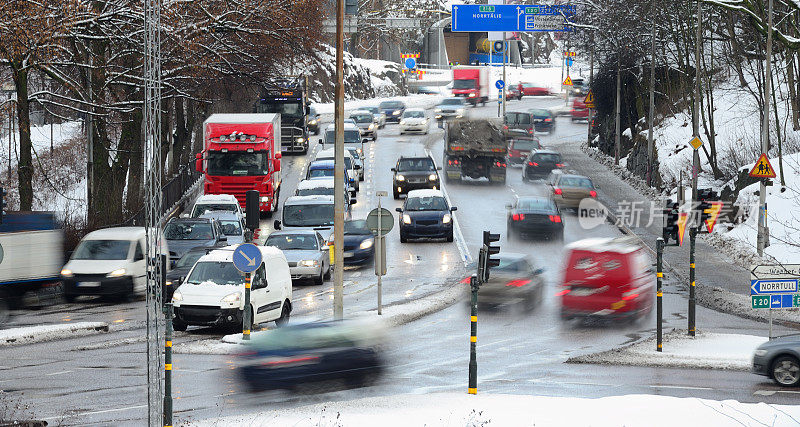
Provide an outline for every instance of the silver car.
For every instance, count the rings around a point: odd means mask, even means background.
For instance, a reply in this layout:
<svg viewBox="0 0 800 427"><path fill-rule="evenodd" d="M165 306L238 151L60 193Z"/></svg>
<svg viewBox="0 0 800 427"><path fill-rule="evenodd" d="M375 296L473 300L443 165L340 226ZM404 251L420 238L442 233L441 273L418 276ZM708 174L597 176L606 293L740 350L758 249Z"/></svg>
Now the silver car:
<svg viewBox="0 0 800 427"><path fill-rule="evenodd" d="M365 139L370 139L373 141L377 141L377 127L374 116L371 112L364 110L358 110L351 112L350 117L354 121L361 131L362 135Z"/></svg>
<svg viewBox="0 0 800 427"><path fill-rule="evenodd" d="M312 279L315 285L322 285L325 279L329 279L331 274L329 248L321 235L313 230L288 230L286 231L275 231L268 236L264 245L276 247L282 250L287 260L292 280Z"/></svg>
<svg viewBox="0 0 800 427"><path fill-rule="evenodd" d="M373 106L371 107L362 107L361 109L372 113L374 117L375 123L379 129L383 129L386 124L386 114L377 107Z"/></svg>
<svg viewBox="0 0 800 427"><path fill-rule="evenodd" d="M248 239L248 232L244 226L244 220L235 213L230 211L207 211L198 217L205 218L216 219L222 232L227 238L227 245L235 245L245 243Z"/></svg>
<svg viewBox="0 0 800 427"><path fill-rule="evenodd" d="M800 386L800 334L777 337L760 345L754 352L752 363L752 372L759 375L763 375L772 379L781 386Z"/></svg>

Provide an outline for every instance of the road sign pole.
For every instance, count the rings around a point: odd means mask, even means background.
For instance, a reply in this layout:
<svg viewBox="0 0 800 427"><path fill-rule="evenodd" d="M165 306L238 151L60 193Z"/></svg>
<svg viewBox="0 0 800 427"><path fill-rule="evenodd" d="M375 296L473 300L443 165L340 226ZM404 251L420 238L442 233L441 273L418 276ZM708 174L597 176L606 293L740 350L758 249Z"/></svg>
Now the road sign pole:
<svg viewBox="0 0 800 427"><path fill-rule="evenodd" d="M382 214L381 197L378 195L378 213L377 217L378 229L377 237L374 243L376 246L376 257L375 261L378 265L377 274L378 274L377 283L377 293L378 315L382 315L382 274L383 270L382 257L382 249L381 245L383 237L382 234Z"/></svg>
<svg viewBox="0 0 800 427"><path fill-rule="evenodd" d="M592 31L591 35L590 62L590 72L589 91L592 92L593 75L594 67L594 31ZM592 127L593 117L593 108L589 108L588 122L587 139L587 144L591 144Z"/></svg>
<svg viewBox="0 0 800 427"><path fill-rule="evenodd" d="M697 228L693 227L689 228L690 246L690 263L689 278L690 282L688 308L688 335L694 337L695 335L695 290L696 286L695 277L695 241Z"/></svg>
<svg viewBox="0 0 800 427"><path fill-rule="evenodd" d="M250 331L252 322L250 306L251 278L251 273L245 273L245 296L243 318L243 333L242 340L250 340Z"/></svg>
<svg viewBox="0 0 800 427"><path fill-rule="evenodd" d="M620 149L620 108L621 88L620 65L619 52L617 58L616 83L616 92L615 115L615 135L614 158L614 164L619 165Z"/></svg>
<svg viewBox="0 0 800 427"><path fill-rule="evenodd" d="M344 69L343 61L344 25L344 0L336 0L336 72L335 95L335 131L334 154L335 159L334 172L334 249L334 258L333 311L334 319L339 320L343 318L343 245L344 237L343 233L344 221L344 194L345 190L344 175Z"/></svg>
<svg viewBox="0 0 800 427"><path fill-rule="evenodd" d="M766 154L769 149L769 110L771 91L771 69L772 47L773 9L773 0L769 0L768 5L768 28L771 30L767 32L767 54L765 66L765 75L770 77L765 79L764 102L764 108L762 112L761 153ZM763 178L760 183L759 200L758 233L757 238L757 255L762 256L767 241L766 214L766 182Z"/></svg>
<svg viewBox="0 0 800 427"><path fill-rule="evenodd" d="M468 394L477 394L477 369L476 354L477 332L477 302L479 285L479 279L477 275L473 275L470 279L471 297L470 309L471 313L470 322L471 326L470 331L470 357L469 366L468 389Z"/></svg>
<svg viewBox="0 0 800 427"><path fill-rule="evenodd" d="M657 332L657 351L662 352L662 337L663 315L662 287L663 277L663 253L665 245L665 242L663 238L657 238L657 263L656 267L657 269L656 273L657 279Z"/></svg>
<svg viewBox="0 0 800 427"><path fill-rule="evenodd" d="M502 105L502 117L505 118L506 112L506 102L507 98L506 93L506 62L507 52L508 48L506 40L506 32L503 32L503 58L502 73L503 77L502 77L504 84L502 90L501 89L503 102Z"/></svg>
<svg viewBox="0 0 800 427"><path fill-rule="evenodd" d="M656 26L655 21L655 0L651 0L651 18L652 22L651 35L651 53L650 76L649 101L648 128L647 168L646 171L646 180L649 187L653 187L653 182L652 175L654 151L655 150L653 137L654 111L655 59L655 38L656 34L655 30Z"/></svg>

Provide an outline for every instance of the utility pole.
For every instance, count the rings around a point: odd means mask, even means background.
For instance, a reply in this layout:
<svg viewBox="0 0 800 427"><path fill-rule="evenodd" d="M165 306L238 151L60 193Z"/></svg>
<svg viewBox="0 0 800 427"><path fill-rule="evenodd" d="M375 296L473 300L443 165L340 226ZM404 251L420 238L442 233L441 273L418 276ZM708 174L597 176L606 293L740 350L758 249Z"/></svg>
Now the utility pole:
<svg viewBox="0 0 800 427"><path fill-rule="evenodd" d="M594 67L594 30L591 33L591 39L590 46L591 44L590 53L590 72L589 87L589 91L592 92L593 73ZM587 137L587 144L591 143L592 128L593 118L593 108L589 108L588 124Z"/></svg>
<svg viewBox="0 0 800 427"><path fill-rule="evenodd" d="M616 94L615 117L615 136L614 159L615 165L619 165L620 149L620 110L621 86L620 67L620 63L619 52L618 55L616 81Z"/></svg>
<svg viewBox="0 0 800 427"><path fill-rule="evenodd" d="M507 99L506 94L506 88L507 84L506 77L506 59L508 52L508 47L506 39L506 32L503 32L503 63L502 70L503 88L501 89L502 103L502 115L505 123L506 109L506 103Z"/></svg>
<svg viewBox="0 0 800 427"><path fill-rule="evenodd" d="M655 151L653 136L654 114L654 91L655 79L654 75L655 65L655 7L655 0L651 0L651 18L652 22L651 29L651 57L649 103L648 132L647 167L646 176L647 186L653 187L652 178L654 158L654 149Z"/></svg>
<svg viewBox="0 0 800 427"><path fill-rule="evenodd" d="M335 136L334 153L335 157L334 182L334 291L334 305L333 309L334 319L339 320L343 319L343 251L344 203L344 131L344 95L343 72L343 34L344 0L336 0L337 37L336 42L336 73L335 96Z"/></svg>
<svg viewBox="0 0 800 427"><path fill-rule="evenodd" d="M696 304L695 295L696 284L695 277L695 243L697 231L701 225L700 217L700 213L695 214L694 210L697 205L698 196L697 192L698 176L700 168L699 151L699 145L698 148L693 150L692 187L692 213L690 216L691 222L689 230L690 244L690 281L688 307L688 336L695 336L696 332L695 321L695 308ZM697 0L697 21L695 55L695 96L693 122L693 132L695 138L700 138L699 129L701 85L701 66L700 57L702 38L702 2Z"/></svg>
<svg viewBox="0 0 800 427"><path fill-rule="evenodd" d="M767 154L769 147L769 104L771 88L772 30L773 32L773 0L768 0L768 21L767 44L767 54L765 67L764 104L764 109L762 115L761 150L762 154ZM760 181L759 202L758 230L757 241L757 255L762 256L768 239L767 235L768 231L766 224L767 220L766 207L766 179L762 178Z"/></svg>

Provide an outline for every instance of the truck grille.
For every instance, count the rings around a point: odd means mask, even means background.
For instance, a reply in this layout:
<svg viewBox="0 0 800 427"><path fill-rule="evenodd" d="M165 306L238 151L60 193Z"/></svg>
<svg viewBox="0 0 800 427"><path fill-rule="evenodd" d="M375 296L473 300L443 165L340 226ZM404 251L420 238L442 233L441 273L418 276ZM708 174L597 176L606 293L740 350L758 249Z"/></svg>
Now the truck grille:
<svg viewBox="0 0 800 427"><path fill-rule="evenodd" d="M283 127L282 125L281 130L281 147L290 147L294 146L296 138L303 137L303 131L301 128L289 126Z"/></svg>
<svg viewBox="0 0 800 427"><path fill-rule="evenodd" d="M254 183L221 183L220 188L221 194L229 194L235 196L238 201L243 209L245 206L246 191L256 189Z"/></svg>

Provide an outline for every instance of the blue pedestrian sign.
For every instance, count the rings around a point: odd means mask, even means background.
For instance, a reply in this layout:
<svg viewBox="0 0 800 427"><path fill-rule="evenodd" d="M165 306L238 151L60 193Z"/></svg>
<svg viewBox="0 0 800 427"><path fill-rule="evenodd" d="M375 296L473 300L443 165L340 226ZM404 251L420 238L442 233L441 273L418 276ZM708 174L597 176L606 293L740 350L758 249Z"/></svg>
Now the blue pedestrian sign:
<svg viewBox="0 0 800 427"><path fill-rule="evenodd" d="M503 89L505 85L504 81L502 79L498 79L500 80L497 80L495 85L497 89Z"/></svg>
<svg viewBox="0 0 800 427"><path fill-rule="evenodd" d="M414 69L416 66L416 59L414 58L406 58L404 63L406 68L409 69Z"/></svg>
<svg viewBox="0 0 800 427"><path fill-rule="evenodd" d="M516 5L452 4L451 28L452 32L483 32L487 31L510 32L565 31L574 31L569 21L576 13L576 5Z"/></svg>
<svg viewBox="0 0 800 427"><path fill-rule="evenodd" d="M570 57L568 57L565 59L565 63L567 67L571 67L573 65L574 61L574 59Z"/></svg>
<svg viewBox="0 0 800 427"><path fill-rule="evenodd" d="M258 247L251 243L245 243L239 245L234 251L232 259L235 267L243 273L252 273L259 267L262 261L262 254Z"/></svg>

